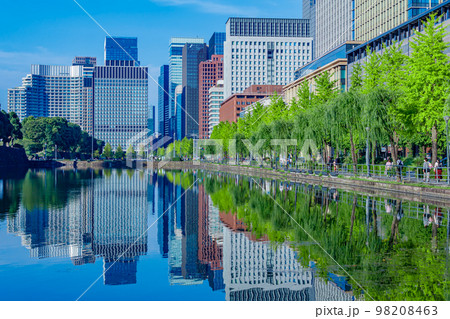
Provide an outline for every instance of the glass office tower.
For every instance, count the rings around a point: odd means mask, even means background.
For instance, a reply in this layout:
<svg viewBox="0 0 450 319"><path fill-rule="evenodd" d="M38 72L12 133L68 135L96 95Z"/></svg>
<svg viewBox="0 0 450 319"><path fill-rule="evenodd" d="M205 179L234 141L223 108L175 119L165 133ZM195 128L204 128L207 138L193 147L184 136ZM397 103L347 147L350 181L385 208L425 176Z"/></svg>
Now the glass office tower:
<svg viewBox="0 0 450 319"><path fill-rule="evenodd" d="M223 55L224 53L224 43L226 39L226 33L224 32L214 32L209 41L209 48L208 57L210 60L213 55Z"/></svg>
<svg viewBox="0 0 450 319"><path fill-rule="evenodd" d="M169 47L169 92L170 96L169 103L169 136L173 136L176 132L176 122L175 99L174 101L175 94L175 90L178 85L182 85L182 54L183 48L186 43L204 43L204 39L196 38L172 38Z"/></svg>
<svg viewBox="0 0 450 319"><path fill-rule="evenodd" d="M108 61L138 61L138 54L137 37L106 37L105 41L104 50L104 54L105 64L108 65Z"/></svg>
<svg viewBox="0 0 450 319"><path fill-rule="evenodd" d="M160 71L160 75L158 79L159 86L158 89L158 119L157 117L158 125L158 131L161 135L165 136L169 136L169 105L170 101L169 92L169 65L162 65Z"/></svg>
<svg viewBox="0 0 450 319"><path fill-rule="evenodd" d="M184 94L184 108L186 113L185 120L186 118L185 135L189 138L199 139L199 67L200 63L207 60L208 54L208 46L205 44L195 44L187 43L183 49L182 72L182 82Z"/></svg>
<svg viewBox="0 0 450 319"><path fill-rule="evenodd" d="M408 19L414 18L416 16L428 10L442 2L442 0L408 0Z"/></svg>

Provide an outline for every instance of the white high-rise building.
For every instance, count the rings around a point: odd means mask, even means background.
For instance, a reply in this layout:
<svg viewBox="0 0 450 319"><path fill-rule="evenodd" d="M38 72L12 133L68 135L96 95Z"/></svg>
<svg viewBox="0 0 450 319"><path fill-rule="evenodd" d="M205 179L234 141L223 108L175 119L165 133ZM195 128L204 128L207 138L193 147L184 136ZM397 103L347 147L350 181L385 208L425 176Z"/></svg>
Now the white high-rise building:
<svg viewBox="0 0 450 319"><path fill-rule="evenodd" d="M42 117L62 117L73 123L80 125L82 129L90 133L92 130L92 85L93 71L95 63L95 58L82 58L85 59L92 59L92 64L75 64L71 66L41 65L31 65L31 73L22 79L22 85L8 90L8 112L16 112L22 122L27 116Z"/></svg>
<svg viewBox="0 0 450 319"><path fill-rule="evenodd" d="M313 44L310 35L310 25L309 20L301 19L244 18L230 18L226 25L226 40L224 44L224 95L225 99L233 94L242 92L251 85L285 85L293 80L294 71L312 60L313 50Z"/></svg>
<svg viewBox="0 0 450 319"><path fill-rule="evenodd" d="M224 99L224 80L219 80L216 85L209 89L209 135L210 137L214 127L220 123L219 119L219 115L220 107Z"/></svg>

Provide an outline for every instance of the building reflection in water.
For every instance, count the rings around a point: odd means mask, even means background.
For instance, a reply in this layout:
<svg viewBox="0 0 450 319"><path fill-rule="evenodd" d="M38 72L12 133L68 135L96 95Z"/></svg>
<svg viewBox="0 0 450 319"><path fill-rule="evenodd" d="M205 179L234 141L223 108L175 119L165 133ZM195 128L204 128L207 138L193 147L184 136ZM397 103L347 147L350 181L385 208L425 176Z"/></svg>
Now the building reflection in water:
<svg viewBox="0 0 450 319"><path fill-rule="evenodd" d="M79 194L73 196L63 208L35 209L30 211L21 206L15 218L8 218L8 232L21 236L23 246L29 249L32 258L69 257L76 266L88 263L94 263L97 257L103 258L103 267L105 271L103 279L105 285L111 285L132 284L136 283L137 264L139 256L147 254L147 235L145 231L147 227L147 189L148 179L147 175L131 174L121 174L123 171L111 171L102 179L92 179L90 184L80 189Z"/></svg>
<svg viewBox="0 0 450 319"><path fill-rule="evenodd" d="M104 276L103 281L105 285L137 284L138 258L148 253L148 217L153 214L158 218L157 225L149 231L156 231L160 255L168 260L168 282L172 285L201 285L207 280L212 291L224 291L227 300L353 300L353 296L332 282L317 278L315 268L302 268L293 249L286 244L281 244L275 247L264 238L257 240L244 223L232 214L221 212L214 206L202 183L197 183L187 191L179 185L170 182L166 175L156 174L150 175L118 170L103 172L103 178L93 179L79 190L63 208L38 209L28 210L21 206L16 216L8 219L8 232L21 236L23 246L29 249L32 258L46 258L61 257L70 258L75 266L93 263L100 257L103 261Z"/></svg>

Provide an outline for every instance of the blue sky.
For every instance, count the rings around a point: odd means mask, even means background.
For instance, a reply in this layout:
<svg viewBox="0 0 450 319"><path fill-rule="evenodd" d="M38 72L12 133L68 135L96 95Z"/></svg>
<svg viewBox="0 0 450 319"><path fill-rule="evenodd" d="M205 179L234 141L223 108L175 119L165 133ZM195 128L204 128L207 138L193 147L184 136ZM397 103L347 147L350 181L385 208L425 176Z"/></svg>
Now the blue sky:
<svg viewBox="0 0 450 319"><path fill-rule="evenodd" d="M301 0L135 0L131 1L119 0L77 0L79 4L97 20L109 34L120 36L138 36L139 57L142 64L149 66L150 75L157 79L160 65L167 63L168 57L168 44L171 37L178 36L201 37L208 41L214 31L224 31L227 18L231 16L260 17L278 17L301 18ZM21 85L21 80L30 70L30 64L46 64L69 65L74 56L96 56L99 64L103 64L103 43L106 33L88 17L77 5L74 0L25 0L21 1L3 1L0 13L0 102L4 110L7 105L7 89ZM157 85L150 79L150 104L157 105Z"/></svg>

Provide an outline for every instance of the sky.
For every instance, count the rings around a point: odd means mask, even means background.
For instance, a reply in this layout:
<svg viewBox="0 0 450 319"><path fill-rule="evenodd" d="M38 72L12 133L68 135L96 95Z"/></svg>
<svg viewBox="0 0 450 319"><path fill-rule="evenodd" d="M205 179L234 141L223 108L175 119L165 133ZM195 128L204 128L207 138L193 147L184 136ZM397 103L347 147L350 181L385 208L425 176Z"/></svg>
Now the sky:
<svg viewBox="0 0 450 319"><path fill-rule="evenodd" d="M229 17L260 17L301 18L301 0L134 0L130 1L120 0L25 0L21 1L3 1L0 13L0 103L5 111L7 106L7 89L21 85L21 81L30 71L31 64L70 65L74 56L90 56L97 57L97 64L103 65L103 49L104 39L108 32L111 36L137 36L140 63L149 67L149 75L157 81L160 66L168 63L168 46L171 37L199 37L208 42L213 32L225 32L225 23ZM149 82L149 105L157 105L157 85L150 77ZM98 26L89 16L98 22Z"/></svg>

